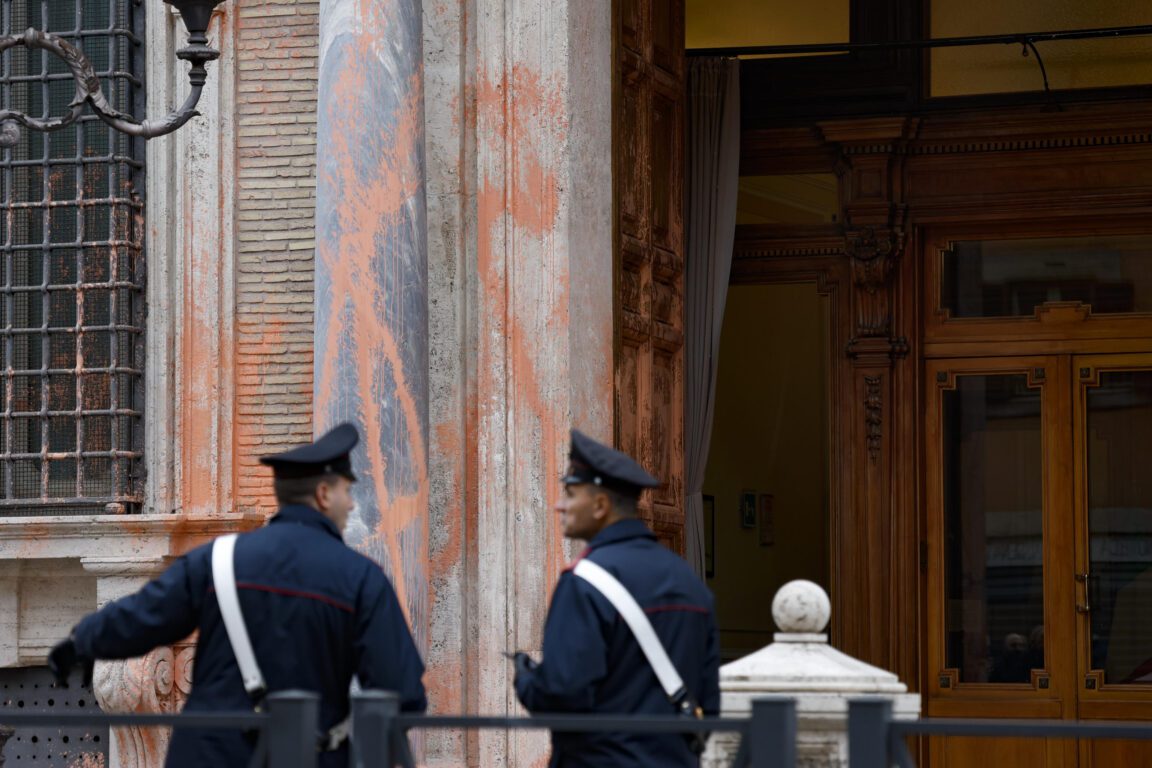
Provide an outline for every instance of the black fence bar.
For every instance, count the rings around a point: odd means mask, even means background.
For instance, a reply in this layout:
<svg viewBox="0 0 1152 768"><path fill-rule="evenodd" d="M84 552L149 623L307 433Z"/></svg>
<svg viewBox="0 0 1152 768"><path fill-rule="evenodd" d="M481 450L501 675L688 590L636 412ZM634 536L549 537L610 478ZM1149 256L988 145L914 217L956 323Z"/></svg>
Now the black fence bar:
<svg viewBox="0 0 1152 768"><path fill-rule="evenodd" d="M1006 719L993 721L950 718L892 722L890 726L894 733L900 735L1001 736L1024 737L1114 739L1137 739L1152 740L1152 722L1141 723L1114 721L1061 721L1028 719L1024 720Z"/></svg>
<svg viewBox="0 0 1152 768"><path fill-rule="evenodd" d="M352 696L352 731L358 737L353 739L351 747L353 768L370 768L393 765L392 747L395 739L389 737L397 733L403 738L402 731L396 722L399 711L399 696L389 691L367 690Z"/></svg>
<svg viewBox="0 0 1152 768"><path fill-rule="evenodd" d="M353 767L358 768L375 768L379 766L412 766L406 733L410 729L543 729L565 732L663 733L668 734L735 732L741 735L741 748L733 764L737 768L795 768L797 718L795 700L788 697L765 697L753 701L751 718L706 718L698 720L673 716L609 716L548 714L529 717L409 715L399 714L398 700L393 692L365 691L352 696L353 728Z"/></svg>
<svg viewBox="0 0 1152 768"><path fill-rule="evenodd" d="M88 725L128 726L139 727L162 726L177 726L194 728L251 729L262 729L268 726L269 716L248 711L193 712L166 714L133 713L129 714L105 713L95 710L88 712L35 713L4 710L0 715L0 724L18 728L22 726L49 726L72 727Z"/></svg>
<svg viewBox="0 0 1152 768"><path fill-rule="evenodd" d="M857 51L910 48L936 48L1004 44L1027 44L1036 42L1152 35L1152 25L1136 25L1086 29L956 37L898 41L856 42L747 46L687 49L686 54L690 56L729 56L784 55L819 53L845 53Z"/></svg>
<svg viewBox="0 0 1152 768"><path fill-rule="evenodd" d="M751 722L744 738L748 745L747 755L748 765L754 768L773 766L792 768L796 765L797 748L796 744L797 726L796 700L788 697L771 696L753 700Z"/></svg>
<svg viewBox="0 0 1152 768"><path fill-rule="evenodd" d="M894 763L903 768L914 768L915 764L904 741L908 736L958 736L1000 738L1130 739L1152 741L1152 722L1014 719L933 718L894 721L891 701L878 698L858 698L849 701L849 762L852 768L888 768Z"/></svg>
<svg viewBox="0 0 1152 768"><path fill-rule="evenodd" d="M707 718L699 720L682 718L675 716L629 716L623 719L619 716L573 715L543 715L527 717L480 716L400 715L394 719L398 728L438 729L461 728L509 729L546 729L567 732L587 732L601 730L636 733L741 732L747 729L749 720L736 718Z"/></svg>
<svg viewBox="0 0 1152 768"><path fill-rule="evenodd" d="M853 768L888 768L890 764L888 757L888 742L889 730L892 720L892 704L890 700L879 698L861 698L849 700L848 742L849 756L849 765Z"/></svg>
<svg viewBox="0 0 1152 768"><path fill-rule="evenodd" d="M267 700L270 722L266 732L268 751L269 765L278 768L315 768L317 761L319 697L316 693L295 690L289 690L268 696Z"/></svg>

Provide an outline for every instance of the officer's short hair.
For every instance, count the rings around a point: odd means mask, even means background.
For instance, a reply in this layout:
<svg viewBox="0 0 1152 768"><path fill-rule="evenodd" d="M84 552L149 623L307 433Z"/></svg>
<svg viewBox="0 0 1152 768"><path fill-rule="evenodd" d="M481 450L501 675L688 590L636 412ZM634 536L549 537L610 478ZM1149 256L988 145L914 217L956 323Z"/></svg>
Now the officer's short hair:
<svg viewBox="0 0 1152 768"><path fill-rule="evenodd" d="M274 490L277 501L280 505L300 504L311 505L317 488L322 483L335 484L341 476L338 472L304 477L275 477L273 481Z"/></svg>
<svg viewBox="0 0 1152 768"><path fill-rule="evenodd" d="M613 505L614 509L621 515L627 517L635 517L638 513L637 503L638 499L635 495L621 492L613 489L602 486L592 486L593 493L602 493L607 496Z"/></svg>

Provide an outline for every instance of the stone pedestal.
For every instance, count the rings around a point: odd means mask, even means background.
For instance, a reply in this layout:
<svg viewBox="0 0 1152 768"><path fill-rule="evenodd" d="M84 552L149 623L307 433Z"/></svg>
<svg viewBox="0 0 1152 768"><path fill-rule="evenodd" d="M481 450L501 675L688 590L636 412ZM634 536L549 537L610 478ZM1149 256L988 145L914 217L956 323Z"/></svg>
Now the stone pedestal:
<svg viewBox="0 0 1152 768"><path fill-rule="evenodd" d="M909 692L894 674L859 661L831 647L823 631L830 617L830 601L822 588L810 581L793 581L781 588L772 603L773 617L779 629L771 645L721 668L722 715L726 717L749 717L752 699L765 695L784 695L797 699L797 768L840 768L848 765L847 720L848 699L864 696L877 696L891 699L896 719L916 719L920 712L920 696ZM733 734L718 734L712 737L703 760L703 768L727 768L736 754L739 738Z"/></svg>

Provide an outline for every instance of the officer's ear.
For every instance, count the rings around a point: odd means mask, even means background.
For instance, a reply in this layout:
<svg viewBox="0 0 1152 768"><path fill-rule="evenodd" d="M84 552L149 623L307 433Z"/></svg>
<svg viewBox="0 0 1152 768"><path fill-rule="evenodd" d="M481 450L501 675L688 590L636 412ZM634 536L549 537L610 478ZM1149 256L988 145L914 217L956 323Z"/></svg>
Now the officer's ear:
<svg viewBox="0 0 1152 768"><path fill-rule="evenodd" d="M337 481L335 476L323 476L316 484L314 492L314 497L318 511L326 512L331 508L332 498Z"/></svg>
<svg viewBox="0 0 1152 768"><path fill-rule="evenodd" d="M602 519L610 514L613 508L613 500L610 494L600 488L596 488L593 492L593 517L598 520Z"/></svg>

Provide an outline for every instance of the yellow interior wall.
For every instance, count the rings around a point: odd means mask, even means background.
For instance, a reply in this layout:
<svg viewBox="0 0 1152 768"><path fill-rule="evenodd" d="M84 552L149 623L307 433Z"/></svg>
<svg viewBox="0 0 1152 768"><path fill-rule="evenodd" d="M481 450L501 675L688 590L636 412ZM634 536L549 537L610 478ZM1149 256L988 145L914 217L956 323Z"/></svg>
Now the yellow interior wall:
<svg viewBox="0 0 1152 768"><path fill-rule="evenodd" d="M849 0L812 0L799 6L785 0L686 0L686 44L689 49L732 46L843 42L849 38Z"/></svg>
<svg viewBox="0 0 1152 768"><path fill-rule="evenodd" d="M839 211L838 190L838 180L834 173L758 176L741 176L739 180L736 225L753 224L819 224L835 222Z"/></svg>
<svg viewBox="0 0 1152 768"><path fill-rule="evenodd" d="M715 593L722 648L726 658L736 658L770 643L774 629L770 607L777 588L795 578L812 579L828 589L828 403L829 305L812 284L770 286L733 286L729 292L722 335L714 426L703 493L715 498L714 552L715 574L708 582ZM775 542L769 546L760 545L759 528L742 528L739 495L745 490L774 494Z"/></svg>
<svg viewBox="0 0 1152 768"><path fill-rule="evenodd" d="M700 48L843 42L850 41L850 0L811 0L800 5L779 0L686 0L686 48ZM1081 29L1152 24L1152 0L1033 0L1007 3L1000 0L927 0L927 35L933 38ZM1037 43L1053 90L1152 84L1152 36ZM991 45L935 49L930 52L929 95L937 97L987 93L1042 91L1043 79L1033 56L1023 57L1019 45Z"/></svg>
<svg viewBox="0 0 1152 768"><path fill-rule="evenodd" d="M1033 0L1026 2L1003 2L999 0L930 0L930 29L932 38L1081 29L1152 24L1152 3L1147 0ZM1053 90L1152 83L1152 36L1037 43ZM1042 90L1043 80L1033 56L1023 57L1019 45L994 45L935 49L931 53L931 96Z"/></svg>

